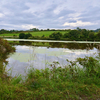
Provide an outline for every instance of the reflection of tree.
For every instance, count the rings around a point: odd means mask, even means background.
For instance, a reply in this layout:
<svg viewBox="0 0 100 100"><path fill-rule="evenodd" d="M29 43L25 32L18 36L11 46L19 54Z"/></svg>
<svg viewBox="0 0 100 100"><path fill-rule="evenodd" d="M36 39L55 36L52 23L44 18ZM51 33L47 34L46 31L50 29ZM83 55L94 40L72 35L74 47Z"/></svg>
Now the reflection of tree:
<svg viewBox="0 0 100 100"><path fill-rule="evenodd" d="M52 48L57 47L65 48L72 49L85 49L90 50L94 48L94 47L98 49L98 45L91 43L56 43L53 42L49 43L50 47L54 47Z"/></svg>
<svg viewBox="0 0 100 100"><path fill-rule="evenodd" d="M31 45L33 43L30 41L19 41L19 44L22 45Z"/></svg>
<svg viewBox="0 0 100 100"><path fill-rule="evenodd" d="M97 44L97 48L99 56L100 58L100 44Z"/></svg>
<svg viewBox="0 0 100 100"><path fill-rule="evenodd" d="M70 49L85 49L89 50L94 48L95 47L96 49L96 45L92 43L67 43L67 48Z"/></svg>
<svg viewBox="0 0 100 100"><path fill-rule="evenodd" d="M43 46L45 43L46 42L42 42Z"/></svg>
<svg viewBox="0 0 100 100"><path fill-rule="evenodd" d="M19 45L31 45L44 46L42 45L46 46L47 44L48 47L57 48L55 47L59 48L63 48L74 49L85 49L90 50L94 48L94 47L98 49L99 51L100 49L100 45L96 43L97 44L93 43L67 43L53 42L47 42L49 43L45 42L41 42L40 44L40 42L26 41L19 41ZM14 42L14 44L15 44L15 43ZM18 43L17 42L17 44L18 44Z"/></svg>
<svg viewBox="0 0 100 100"><path fill-rule="evenodd" d="M57 47L62 47L63 45L63 43L57 42L49 42L50 47L54 47L52 48Z"/></svg>

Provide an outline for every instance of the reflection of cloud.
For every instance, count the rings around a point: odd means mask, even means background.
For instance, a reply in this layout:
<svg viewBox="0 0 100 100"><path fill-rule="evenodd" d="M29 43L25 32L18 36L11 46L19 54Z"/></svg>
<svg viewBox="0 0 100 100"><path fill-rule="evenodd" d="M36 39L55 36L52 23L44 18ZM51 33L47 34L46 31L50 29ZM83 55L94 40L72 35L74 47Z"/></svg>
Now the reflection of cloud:
<svg viewBox="0 0 100 100"><path fill-rule="evenodd" d="M32 59L31 55L32 56L30 53L16 53L18 52L14 53L14 54L9 57L11 58L8 58L9 62L13 62L14 63L13 61L16 60L17 62L17 60L21 62L27 62L31 59ZM33 58L33 59L34 59L35 58ZM13 59L14 60L12 60L12 59Z"/></svg>
<svg viewBox="0 0 100 100"><path fill-rule="evenodd" d="M63 50L63 52L74 53L75 55L86 54L84 55L88 54L92 54L97 52L97 50L95 49L91 50L88 50L90 51L84 50Z"/></svg>
<svg viewBox="0 0 100 100"><path fill-rule="evenodd" d="M25 50L28 49L30 48L27 46L16 46L16 49L21 49L19 50L23 49Z"/></svg>
<svg viewBox="0 0 100 100"><path fill-rule="evenodd" d="M25 75L24 70L27 70L32 67L39 69L44 69L46 67L51 67L48 65L54 61L58 61L62 66L69 64L68 63L66 60L66 59L74 61L75 59L79 57L84 58L86 56L93 56L91 55L95 56L94 53L96 52L97 55L97 50L95 47L93 50L89 50L87 53L87 50L74 50L74 49L72 50L64 48L54 48L38 47L34 47L35 49L34 53L37 55L35 55L29 52L30 50L31 47L33 50L32 46L28 47L30 46L16 46L17 50L16 52L8 56L11 56L6 60L10 62L9 63L7 66L7 69L11 69L9 68L14 67L12 68L13 74L13 76L17 74L21 74ZM27 53L23 53L26 51L24 50L28 51ZM20 53L18 52L21 51Z"/></svg>

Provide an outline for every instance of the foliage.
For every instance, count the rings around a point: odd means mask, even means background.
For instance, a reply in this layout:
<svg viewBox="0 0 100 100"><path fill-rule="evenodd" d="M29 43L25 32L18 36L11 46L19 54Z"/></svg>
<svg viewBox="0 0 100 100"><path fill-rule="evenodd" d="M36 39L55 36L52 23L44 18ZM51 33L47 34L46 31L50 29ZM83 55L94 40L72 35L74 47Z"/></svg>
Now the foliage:
<svg viewBox="0 0 100 100"><path fill-rule="evenodd" d="M100 40L100 30L96 35L96 40Z"/></svg>
<svg viewBox="0 0 100 100"><path fill-rule="evenodd" d="M10 33L8 30L2 29L0 30L0 34L9 33Z"/></svg>
<svg viewBox="0 0 100 100"><path fill-rule="evenodd" d="M32 37L32 34L28 33L29 34L25 34L25 39L29 39L27 38Z"/></svg>
<svg viewBox="0 0 100 100"><path fill-rule="evenodd" d="M28 33L29 34L21 33L19 35L19 39L29 39L27 38L32 37L32 34Z"/></svg>
<svg viewBox="0 0 100 100"><path fill-rule="evenodd" d="M19 39L25 39L25 33L20 33L19 35Z"/></svg>
<svg viewBox="0 0 100 100"><path fill-rule="evenodd" d="M79 38L80 32L76 30L72 30L68 33L65 33L64 36L64 38L69 38L71 40L75 40Z"/></svg>
<svg viewBox="0 0 100 100"><path fill-rule="evenodd" d="M50 40L60 40L71 41L75 41L73 40L78 41L100 41L100 37L99 34L100 36L99 32L100 34L99 30L98 32L95 32L91 30L82 29L81 30L78 26L77 29L71 30L70 29L68 30L64 29L66 30L57 30L53 29L39 30L35 28L34 28L30 30L25 31L19 30L21 31L15 30L9 30L11 31L2 29L0 31L1 32L0 36L10 38L10 37L13 38L18 38L18 35L20 39L29 39L27 38L34 39L41 39L45 40L43 39Z"/></svg>
<svg viewBox="0 0 100 100"><path fill-rule="evenodd" d="M31 29L27 31L39 31L39 29L35 28L33 28Z"/></svg>
<svg viewBox="0 0 100 100"><path fill-rule="evenodd" d="M94 32L89 32L89 40L94 40L95 38Z"/></svg>
<svg viewBox="0 0 100 100"><path fill-rule="evenodd" d="M96 59L92 57L87 57L85 58L77 58L77 60L79 63L79 64L83 65L86 70L87 75L100 75L100 72L97 72L100 70L99 61Z"/></svg>
<svg viewBox="0 0 100 100"><path fill-rule="evenodd" d="M0 38L0 55L1 57L9 53L10 52L16 51L15 50L15 48L10 45L7 41L8 40L2 40L4 39Z"/></svg>
<svg viewBox="0 0 100 100"><path fill-rule="evenodd" d="M62 33L58 32L55 32L50 35L48 36L51 38L55 38L53 39L58 40L62 37Z"/></svg>
<svg viewBox="0 0 100 100"><path fill-rule="evenodd" d="M100 97L100 67L99 69L100 64L96 58L91 57L90 57L83 58L78 58L76 62L69 61L70 63L70 65L68 65L62 68L63 67L56 67L59 63L57 62L52 62L54 63L50 64L51 68L45 68L44 70L42 69L40 70L32 68L30 69L27 75L26 80L23 81L21 77L21 76L16 77L12 78L7 78L7 77L3 79L0 78L0 96L1 100L14 100L12 99L18 100L16 99L23 100L45 100L43 99L50 100L81 100L79 99L85 100L89 100L93 99L94 100L98 100ZM77 63L78 61L83 67L83 69L78 66Z"/></svg>
<svg viewBox="0 0 100 100"><path fill-rule="evenodd" d="M99 32L100 30L100 28L97 29L92 31L96 32Z"/></svg>

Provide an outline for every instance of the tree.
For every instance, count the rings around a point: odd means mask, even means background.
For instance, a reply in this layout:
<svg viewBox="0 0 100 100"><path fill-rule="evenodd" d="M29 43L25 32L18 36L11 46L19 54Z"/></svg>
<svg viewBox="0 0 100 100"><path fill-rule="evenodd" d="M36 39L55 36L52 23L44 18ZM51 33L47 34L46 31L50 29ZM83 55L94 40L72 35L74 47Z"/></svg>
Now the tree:
<svg viewBox="0 0 100 100"><path fill-rule="evenodd" d="M50 29L47 29L48 32Z"/></svg>
<svg viewBox="0 0 100 100"><path fill-rule="evenodd" d="M19 39L24 39L25 37L25 33L20 33L19 35Z"/></svg>
<svg viewBox="0 0 100 100"><path fill-rule="evenodd" d="M89 40L92 40L93 41L95 37L94 32L89 32Z"/></svg>
<svg viewBox="0 0 100 100"><path fill-rule="evenodd" d="M100 40L100 31L99 31L96 36L96 39L99 40Z"/></svg>
<svg viewBox="0 0 100 100"><path fill-rule="evenodd" d="M77 30L80 31L81 31L81 28L77 27Z"/></svg>
<svg viewBox="0 0 100 100"><path fill-rule="evenodd" d="M32 37L32 34L28 33L29 34L25 34L25 39L29 39L27 38Z"/></svg>
<svg viewBox="0 0 100 100"><path fill-rule="evenodd" d="M90 32L85 29L82 29L81 32L85 40L86 39L87 40L89 33Z"/></svg>
<svg viewBox="0 0 100 100"><path fill-rule="evenodd" d="M62 33L58 32L55 32L50 35L48 36L51 38L55 38L53 39L58 40L62 37Z"/></svg>
<svg viewBox="0 0 100 100"><path fill-rule="evenodd" d="M76 30L71 30L69 33L68 37L72 40L78 40L80 36L80 32Z"/></svg>
<svg viewBox="0 0 100 100"><path fill-rule="evenodd" d="M38 31L40 30L36 28L32 28L32 29L29 30L31 31Z"/></svg>

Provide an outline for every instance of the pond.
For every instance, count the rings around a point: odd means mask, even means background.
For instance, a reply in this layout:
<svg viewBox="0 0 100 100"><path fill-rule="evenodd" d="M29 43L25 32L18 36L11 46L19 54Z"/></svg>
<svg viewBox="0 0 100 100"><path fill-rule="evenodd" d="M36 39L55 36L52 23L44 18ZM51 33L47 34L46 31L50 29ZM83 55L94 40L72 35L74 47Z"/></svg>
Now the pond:
<svg viewBox="0 0 100 100"><path fill-rule="evenodd" d="M70 63L65 60L67 59L71 61L73 61L77 58L79 57L84 58L86 56L91 56L95 57L100 51L100 47L99 43L89 42L81 42L77 43L72 41L68 42L50 41L33 41L17 40L11 41L9 38L10 43L16 48L16 52L12 54L10 54L6 60L8 61L8 63L6 67L6 69L11 76L15 76L20 74L24 76L27 74L28 69L33 68L31 67L38 69L51 68L50 65L51 64L54 62L59 62L59 64L55 66L57 66L57 67L61 66L63 67L69 64Z"/></svg>

